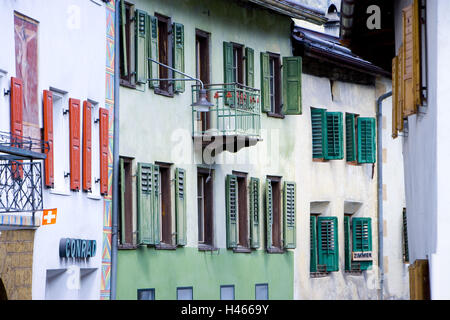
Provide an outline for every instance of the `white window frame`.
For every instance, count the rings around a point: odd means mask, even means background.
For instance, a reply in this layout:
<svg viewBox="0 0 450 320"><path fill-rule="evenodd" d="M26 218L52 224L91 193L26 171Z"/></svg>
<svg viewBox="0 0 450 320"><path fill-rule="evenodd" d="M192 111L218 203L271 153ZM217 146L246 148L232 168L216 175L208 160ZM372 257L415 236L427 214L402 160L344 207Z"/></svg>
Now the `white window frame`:
<svg viewBox="0 0 450 320"><path fill-rule="evenodd" d="M91 192L88 193L88 198L95 200L99 200L102 199L100 192L100 134L99 111L100 106L99 103L91 99L87 99L91 104L92 107L91 112L91 170Z"/></svg>

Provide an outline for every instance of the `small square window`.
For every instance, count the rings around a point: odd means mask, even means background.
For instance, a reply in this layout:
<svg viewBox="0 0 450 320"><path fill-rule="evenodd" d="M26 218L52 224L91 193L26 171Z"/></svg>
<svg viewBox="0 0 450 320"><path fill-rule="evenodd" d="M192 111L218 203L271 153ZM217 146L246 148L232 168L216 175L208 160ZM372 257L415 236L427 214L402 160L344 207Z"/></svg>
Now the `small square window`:
<svg viewBox="0 0 450 320"><path fill-rule="evenodd" d="M223 300L235 300L235 289L234 285L224 285L220 287L220 299Z"/></svg>
<svg viewBox="0 0 450 320"><path fill-rule="evenodd" d="M255 300L268 300L268 284L256 284L255 287Z"/></svg>
<svg viewBox="0 0 450 320"><path fill-rule="evenodd" d="M193 288L191 287L186 287L182 288L177 288L177 300L193 300Z"/></svg>
<svg viewBox="0 0 450 320"><path fill-rule="evenodd" d="M155 289L138 289L138 300L155 300Z"/></svg>

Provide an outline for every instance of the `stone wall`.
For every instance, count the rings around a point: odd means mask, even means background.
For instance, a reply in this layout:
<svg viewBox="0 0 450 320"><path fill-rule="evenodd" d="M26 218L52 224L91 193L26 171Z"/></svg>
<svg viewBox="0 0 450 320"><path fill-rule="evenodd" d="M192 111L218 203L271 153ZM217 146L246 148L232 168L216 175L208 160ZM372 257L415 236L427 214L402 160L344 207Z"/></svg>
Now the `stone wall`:
<svg viewBox="0 0 450 320"><path fill-rule="evenodd" d="M8 300L31 300L32 296L32 273L33 251L34 238L35 230L14 230L10 231L1 231L0 238L0 278L5 288Z"/></svg>

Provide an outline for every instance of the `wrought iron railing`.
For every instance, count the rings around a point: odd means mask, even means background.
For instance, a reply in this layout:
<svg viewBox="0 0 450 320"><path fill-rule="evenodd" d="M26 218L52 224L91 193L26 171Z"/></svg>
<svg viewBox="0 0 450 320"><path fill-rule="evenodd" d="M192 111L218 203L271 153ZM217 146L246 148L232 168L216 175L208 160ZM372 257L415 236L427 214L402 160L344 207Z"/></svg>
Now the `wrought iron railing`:
<svg viewBox="0 0 450 320"><path fill-rule="evenodd" d="M207 92L208 100L215 105L203 116L198 112L196 107L192 107L192 131L194 137L199 136L209 135L213 136L220 135L226 136L231 135L240 135L258 138L260 137L261 125L260 90L248 87L235 83L228 84L205 84L204 88ZM201 87L200 85L192 85L192 100L194 104L197 101ZM209 116L209 120L205 119Z"/></svg>
<svg viewBox="0 0 450 320"><path fill-rule="evenodd" d="M42 179L41 162L23 162L7 160L0 160L0 213L27 212L35 212L43 209L42 184Z"/></svg>
<svg viewBox="0 0 450 320"><path fill-rule="evenodd" d="M29 137L20 136L9 132L0 132L0 147L2 146L9 147L13 147L27 150L32 151L39 153L47 153L49 149L49 142Z"/></svg>

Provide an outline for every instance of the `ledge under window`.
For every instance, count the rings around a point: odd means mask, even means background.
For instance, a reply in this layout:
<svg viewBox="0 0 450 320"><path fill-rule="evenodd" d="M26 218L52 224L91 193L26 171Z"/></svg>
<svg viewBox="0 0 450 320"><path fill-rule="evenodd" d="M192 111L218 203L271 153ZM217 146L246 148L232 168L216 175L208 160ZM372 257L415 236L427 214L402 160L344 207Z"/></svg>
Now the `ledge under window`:
<svg viewBox="0 0 450 320"><path fill-rule="evenodd" d="M285 115L271 112L267 112L267 116L270 117L282 119L286 118L285 117Z"/></svg>
<svg viewBox="0 0 450 320"><path fill-rule="evenodd" d="M154 91L154 93L160 95L172 98L174 97L174 94L167 91L164 91L158 88L155 88Z"/></svg>
<svg viewBox="0 0 450 320"><path fill-rule="evenodd" d="M283 249L275 247L271 247L273 248L267 248L267 252L273 254L282 254L286 252Z"/></svg>
<svg viewBox="0 0 450 320"><path fill-rule="evenodd" d="M201 244L198 245L198 250L201 251L218 251L219 249L211 245Z"/></svg>
<svg viewBox="0 0 450 320"><path fill-rule="evenodd" d="M233 248L233 252L238 253L250 253L253 251L250 248L238 246L239 247Z"/></svg>
<svg viewBox="0 0 450 320"><path fill-rule="evenodd" d="M134 250L138 248L138 246L133 244L119 244L118 247L119 250Z"/></svg>
<svg viewBox="0 0 450 320"><path fill-rule="evenodd" d="M155 244L155 249L158 250L176 250L177 248L177 246L172 244L161 243L156 245Z"/></svg>

